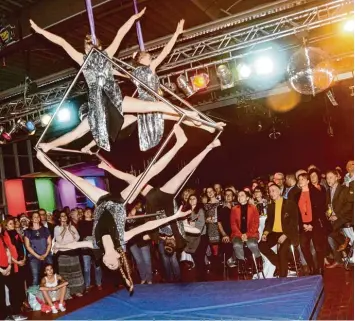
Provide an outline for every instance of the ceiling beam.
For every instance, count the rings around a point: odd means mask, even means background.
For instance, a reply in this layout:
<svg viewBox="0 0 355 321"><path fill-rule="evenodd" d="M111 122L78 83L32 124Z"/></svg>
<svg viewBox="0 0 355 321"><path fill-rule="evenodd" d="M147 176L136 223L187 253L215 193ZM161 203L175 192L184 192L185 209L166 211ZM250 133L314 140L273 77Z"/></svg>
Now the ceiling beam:
<svg viewBox="0 0 355 321"><path fill-rule="evenodd" d="M213 0L211 5L211 0L210 1L202 0L189 0L197 7L212 20L217 20L219 17L219 9L215 7L214 2Z"/></svg>
<svg viewBox="0 0 355 321"><path fill-rule="evenodd" d="M43 28L48 29L52 32L61 34L74 29L84 22L88 27L89 31L89 25L86 12L85 1L61 0L53 0L49 1L41 1L23 9L18 16L18 14L8 18L8 22L11 24L22 28L23 41L18 40L8 45L0 51L0 58L8 56L25 48L28 48L36 44L36 38L30 29L29 19L33 19L37 24ZM132 3L127 3L126 1L100 0L91 0L95 16L111 14L112 10L119 11L132 7ZM138 0L138 3L146 2L148 0Z"/></svg>

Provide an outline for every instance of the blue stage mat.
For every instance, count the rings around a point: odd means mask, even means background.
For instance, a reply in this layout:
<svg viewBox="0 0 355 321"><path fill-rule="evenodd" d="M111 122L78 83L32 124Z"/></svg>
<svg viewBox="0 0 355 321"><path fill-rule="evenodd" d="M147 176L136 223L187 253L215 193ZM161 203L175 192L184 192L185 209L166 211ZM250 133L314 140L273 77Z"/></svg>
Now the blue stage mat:
<svg viewBox="0 0 355 321"><path fill-rule="evenodd" d="M230 320L267 319L275 320L285 319L290 320L315 319L323 302L323 281L321 276L309 276L311 277L289 278L260 280L207 282L197 283L140 285L136 285L134 295L130 298L127 291L123 290L106 297L90 305L68 314L59 319L64 320L85 320L106 319L137 320Z"/></svg>

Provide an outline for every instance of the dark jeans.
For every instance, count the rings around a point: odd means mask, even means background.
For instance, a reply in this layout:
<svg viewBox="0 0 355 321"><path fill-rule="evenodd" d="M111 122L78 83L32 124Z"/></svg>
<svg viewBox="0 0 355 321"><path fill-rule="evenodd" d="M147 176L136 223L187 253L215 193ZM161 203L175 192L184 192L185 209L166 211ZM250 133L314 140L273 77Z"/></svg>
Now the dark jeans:
<svg viewBox="0 0 355 321"><path fill-rule="evenodd" d="M201 235L199 244L195 252L191 254L195 264L196 273L196 277L198 281L206 281L206 270L205 257L207 249L209 242L208 236L206 235Z"/></svg>
<svg viewBox="0 0 355 321"><path fill-rule="evenodd" d="M270 248L274 247L277 243L279 238L283 233L270 232L267 236L267 241L259 241L259 249L261 253L265 255L274 266L279 269L279 277L287 277L288 271L288 258L290 250L291 243L288 238L280 245L278 249L277 254Z"/></svg>
<svg viewBox="0 0 355 321"><path fill-rule="evenodd" d="M90 287L91 283L91 273L92 259L91 255L82 255L84 271L84 276L85 286L87 290ZM95 273L95 281L97 286L101 286L102 284L102 272L101 267L99 264L98 266L94 265Z"/></svg>
<svg viewBox="0 0 355 321"><path fill-rule="evenodd" d="M42 270L46 264L53 264L53 260L51 255L49 254L45 259L44 261L41 261L34 257L31 257L28 259L32 275L32 285L39 285L40 277Z"/></svg>
<svg viewBox="0 0 355 321"><path fill-rule="evenodd" d="M180 274L180 270L179 261L178 263L176 252L173 253L173 255L168 255L165 253L164 246L164 242L163 240L159 240L159 252L161 256L163 263L166 276L166 280L169 282L180 281L181 277Z"/></svg>
<svg viewBox="0 0 355 321"><path fill-rule="evenodd" d="M152 268L152 263L150 249L150 245L146 245L142 247L140 247L136 244L132 244L129 248L133 256L137 266L141 280L142 281L152 282L153 277Z"/></svg>
<svg viewBox="0 0 355 321"><path fill-rule="evenodd" d="M312 239L316 253L317 259L317 268L323 268L324 264L325 252L325 248L327 240L326 235L326 231L322 229L314 227L312 231L306 232L304 230L300 232L300 244L302 252L309 268L314 268L313 257L311 251L310 243Z"/></svg>
<svg viewBox="0 0 355 321"><path fill-rule="evenodd" d="M4 320L8 314L7 312L5 292L5 284L9 290L9 296L11 307L11 314L20 314L23 301L23 295L24 287L19 287L19 282L17 277L17 273L12 273L8 276L3 276L0 272L0 320Z"/></svg>

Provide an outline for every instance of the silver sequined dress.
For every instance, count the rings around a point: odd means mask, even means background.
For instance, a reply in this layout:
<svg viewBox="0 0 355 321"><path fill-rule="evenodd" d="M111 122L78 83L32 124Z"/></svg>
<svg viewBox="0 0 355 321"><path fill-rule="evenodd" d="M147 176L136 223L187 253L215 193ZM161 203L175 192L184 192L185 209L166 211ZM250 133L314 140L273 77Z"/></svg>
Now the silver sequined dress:
<svg viewBox="0 0 355 321"><path fill-rule="evenodd" d="M163 135L164 131L164 122L162 113L145 113L143 114L138 114L138 130L140 150L145 151L156 146L160 141ZM159 77L153 73L149 66L140 66L134 70L132 74L155 91L158 92L159 84ZM138 90L138 98L142 100L149 101L156 101L156 98L136 83Z"/></svg>
<svg viewBox="0 0 355 321"><path fill-rule="evenodd" d="M111 236L113 242L116 248L120 247L125 248L125 243L124 238L126 219L126 210L123 204L123 200L118 200L114 198L109 194L107 194L99 200L94 213L93 235L95 239L95 243L101 247L102 247L102 236L108 232ZM112 217L107 217L103 220L103 215L108 215L107 211Z"/></svg>
<svg viewBox="0 0 355 321"><path fill-rule="evenodd" d="M123 124L122 103L122 95L119 87L116 83L112 71L112 65L108 58L107 54L104 50L102 55L94 50L83 69L83 73L88 87L88 119L91 132L98 147L110 152L110 138L113 142L115 140ZM84 59L88 58L85 54Z"/></svg>

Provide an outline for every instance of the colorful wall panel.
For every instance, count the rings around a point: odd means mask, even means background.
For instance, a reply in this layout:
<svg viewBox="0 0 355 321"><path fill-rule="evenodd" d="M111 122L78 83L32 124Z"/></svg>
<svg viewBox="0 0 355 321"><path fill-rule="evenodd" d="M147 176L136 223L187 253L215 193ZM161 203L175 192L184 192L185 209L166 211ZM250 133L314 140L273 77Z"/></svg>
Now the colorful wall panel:
<svg viewBox="0 0 355 321"><path fill-rule="evenodd" d="M55 188L52 179L48 178L36 178L35 180L35 184L37 195L39 206L39 208L43 208L47 211L52 212L55 208L56 210L55 192Z"/></svg>
<svg viewBox="0 0 355 321"><path fill-rule="evenodd" d="M8 210L8 214L14 216L16 216L22 213L26 212L26 206L24 188L22 179L13 179L11 180L7 180L4 182L5 192Z"/></svg>

